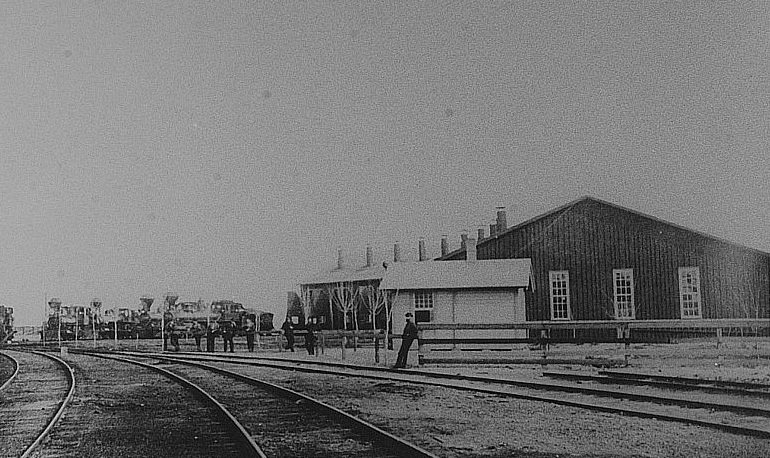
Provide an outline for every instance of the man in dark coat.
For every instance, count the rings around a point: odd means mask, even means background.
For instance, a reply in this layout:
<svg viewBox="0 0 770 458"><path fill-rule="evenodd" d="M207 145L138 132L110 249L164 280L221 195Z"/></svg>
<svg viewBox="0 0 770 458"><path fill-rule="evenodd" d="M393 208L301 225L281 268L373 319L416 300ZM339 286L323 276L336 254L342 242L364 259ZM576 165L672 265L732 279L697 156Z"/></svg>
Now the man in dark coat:
<svg viewBox="0 0 770 458"><path fill-rule="evenodd" d="M412 321L413 314L409 312L405 314L406 324L402 336L402 342L394 368L405 368L409 350L413 341L417 339L418 335L418 328Z"/></svg>
<svg viewBox="0 0 770 458"><path fill-rule="evenodd" d="M224 352L228 352L228 345L229 347L229 352L234 352L234 343L233 339L236 331L234 322L230 320L226 320L226 321L222 323L220 327L224 342Z"/></svg>
<svg viewBox="0 0 770 458"><path fill-rule="evenodd" d="M245 332L247 343L247 348L249 352L254 352L254 345L255 341L256 331L255 316L250 316L246 318Z"/></svg>
<svg viewBox="0 0 770 458"><path fill-rule="evenodd" d="M287 349L294 353L294 338L293 327L291 322L288 316L282 326L283 333L287 341Z"/></svg>
<svg viewBox="0 0 770 458"><path fill-rule="evenodd" d="M207 348L207 352L215 352L215 342L217 337L220 333L218 323L215 321L211 321L209 325L206 330Z"/></svg>

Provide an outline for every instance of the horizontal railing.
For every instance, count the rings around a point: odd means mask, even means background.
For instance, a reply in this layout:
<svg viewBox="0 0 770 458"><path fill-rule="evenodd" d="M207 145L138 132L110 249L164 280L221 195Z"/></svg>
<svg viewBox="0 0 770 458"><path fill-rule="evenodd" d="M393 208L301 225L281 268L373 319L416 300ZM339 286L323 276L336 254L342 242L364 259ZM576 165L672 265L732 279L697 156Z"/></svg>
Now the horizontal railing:
<svg viewBox="0 0 770 458"><path fill-rule="evenodd" d="M418 323L420 331L435 330L538 330L561 329L569 330L578 329L615 329L620 328L631 329L654 330L677 329L712 329L735 328L770 328L770 318L758 319L674 319L668 320L664 319L650 320L575 320L553 321L535 321L515 323Z"/></svg>

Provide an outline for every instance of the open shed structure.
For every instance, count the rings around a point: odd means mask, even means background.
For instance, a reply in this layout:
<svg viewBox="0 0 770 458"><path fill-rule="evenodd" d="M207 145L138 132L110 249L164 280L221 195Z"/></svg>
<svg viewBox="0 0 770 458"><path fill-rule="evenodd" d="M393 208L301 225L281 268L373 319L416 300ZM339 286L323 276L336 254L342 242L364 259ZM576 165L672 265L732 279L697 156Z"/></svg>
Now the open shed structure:
<svg viewBox="0 0 770 458"><path fill-rule="evenodd" d="M676 225L641 213L590 197L585 197L442 256L439 260L465 260L467 255L481 259L531 259L533 283L536 287L526 291L526 321L630 320L688 320L742 318L765 319L770 317L770 254Z"/></svg>

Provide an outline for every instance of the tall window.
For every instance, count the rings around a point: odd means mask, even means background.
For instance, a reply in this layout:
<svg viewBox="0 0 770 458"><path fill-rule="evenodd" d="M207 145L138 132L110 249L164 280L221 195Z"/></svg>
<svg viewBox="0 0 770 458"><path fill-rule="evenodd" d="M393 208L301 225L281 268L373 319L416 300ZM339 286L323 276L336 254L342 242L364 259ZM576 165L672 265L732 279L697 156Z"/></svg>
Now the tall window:
<svg viewBox="0 0 770 458"><path fill-rule="evenodd" d="M614 295L615 317L618 319L635 319L634 290L633 269L613 269L613 275Z"/></svg>
<svg viewBox="0 0 770 458"><path fill-rule="evenodd" d="M568 271L549 271L550 294L551 308L551 319L556 320L570 320L569 276Z"/></svg>
<svg viewBox="0 0 770 458"><path fill-rule="evenodd" d="M679 279L680 302L681 316L683 319L690 318L701 318L701 295L699 267L682 267L678 269Z"/></svg>
<svg viewBox="0 0 770 458"><path fill-rule="evenodd" d="M432 313L431 312L433 308L433 295L432 291L418 290L414 292L415 322L430 322Z"/></svg>

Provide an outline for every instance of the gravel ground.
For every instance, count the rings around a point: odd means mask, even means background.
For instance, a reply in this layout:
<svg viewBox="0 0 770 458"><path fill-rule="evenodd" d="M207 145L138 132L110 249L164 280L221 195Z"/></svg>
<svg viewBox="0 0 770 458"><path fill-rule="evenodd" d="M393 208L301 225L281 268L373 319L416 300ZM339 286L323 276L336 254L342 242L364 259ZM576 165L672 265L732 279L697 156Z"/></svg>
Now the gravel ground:
<svg viewBox="0 0 770 458"><path fill-rule="evenodd" d="M770 440L747 437L683 424L620 416L549 404L458 391L444 388L412 386L404 383L351 380L333 376L321 376L259 368L254 373L290 386L357 414L369 421L419 444L441 456L454 457L484 456L489 457L517 456L526 457L770 457ZM717 349L715 340L690 340L675 344L634 344L630 346L628 371L728 380L747 381L770 384L770 339L728 339ZM420 367L424 369L455 373L540 378L543 370L569 370L593 374L599 369L585 365L452 365ZM375 364L372 348L346 349L344 362L340 348L326 349L325 355L309 356L303 351L279 352L272 346L254 355L383 366L395 362L395 351L381 352L379 364ZM622 356L626 352L624 346L609 344L593 345L559 345L552 348L548 356L584 359ZM158 350L159 342L122 342L118 346L131 350L136 348ZM192 351L192 341L183 343L183 351ZM535 356L539 352L523 349Z"/></svg>
<svg viewBox="0 0 770 458"><path fill-rule="evenodd" d="M2 386L12 375L14 371L14 367L12 361L6 357L0 355L0 386Z"/></svg>
<svg viewBox="0 0 770 458"><path fill-rule="evenodd" d="M581 457L770 457L770 441L720 432L710 429L654 420L620 416L549 404L460 391L437 387L414 386L402 383L347 379L342 377L313 375L261 368L250 369L256 376L289 386L360 416L370 422L419 444L440 456L453 457L502 457L506 456L539 457L573 456Z"/></svg>

